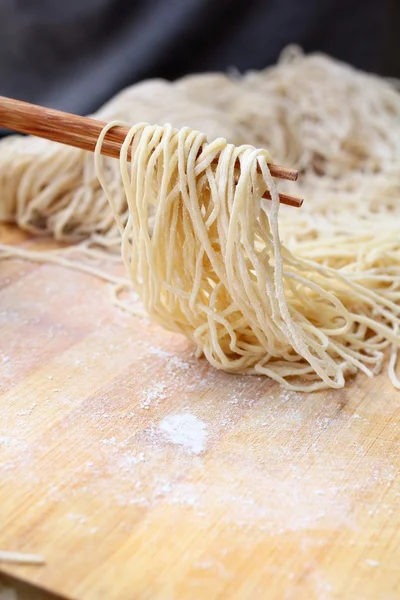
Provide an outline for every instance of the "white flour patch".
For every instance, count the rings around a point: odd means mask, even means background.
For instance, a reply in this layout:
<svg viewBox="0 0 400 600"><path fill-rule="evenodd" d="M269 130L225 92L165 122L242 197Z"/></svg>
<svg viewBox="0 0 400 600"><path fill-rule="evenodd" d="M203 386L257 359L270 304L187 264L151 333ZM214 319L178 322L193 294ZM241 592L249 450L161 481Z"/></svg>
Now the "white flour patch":
<svg viewBox="0 0 400 600"><path fill-rule="evenodd" d="M136 454L130 453L126 453L122 455L118 462L119 469L123 471L130 471L137 465L142 462L146 460L144 453L142 452Z"/></svg>
<svg viewBox="0 0 400 600"><path fill-rule="evenodd" d="M26 444L25 444L15 437L0 436L0 446L2 446L5 448L16 448L20 450L23 450L27 448Z"/></svg>
<svg viewBox="0 0 400 600"><path fill-rule="evenodd" d="M372 559L367 559L365 560L366 564L367 564L372 567L378 567L380 564L380 562L376 560Z"/></svg>
<svg viewBox="0 0 400 600"><path fill-rule="evenodd" d="M88 518L86 515L83 515L76 513L71 512L67 514L67 518L72 521L74 521L80 524L84 524L87 522Z"/></svg>
<svg viewBox="0 0 400 600"><path fill-rule="evenodd" d="M161 348L158 348L153 346L149 346L148 349L148 353L154 356L165 359L168 359L173 356L172 354L166 351Z"/></svg>
<svg viewBox="0 0 400 600"><path fill-rule="evenodd" d="M149 346L147 350L149 355L156 357L160 359L166 363L166 370L169 375L173 376L177 373L184 371L188 371L191 366L188 362L183 360L175 354L166 351L160 348L153 346Z"/></svg>
<svg viewBox="0 0 400 600"><path fill-rule="evenodd" d="M156 383L156 384L143 392L143 396L140 402L140 407L143 409L149 409L154 401L157 405L160 400L164 400L168 397L165 392L166 388L166 385L162 383Z"/></svg>
<svg viewBox="0 0 400 600"><path fill-rule="evenodd" d="M193 414L189 413L180 413L178 414L172 414L167 416L159 423L158 428L162 433L164 438L171 443L184 447L187 452L191 454L199 454L204 451L207 435L207 425Z"/></svg>

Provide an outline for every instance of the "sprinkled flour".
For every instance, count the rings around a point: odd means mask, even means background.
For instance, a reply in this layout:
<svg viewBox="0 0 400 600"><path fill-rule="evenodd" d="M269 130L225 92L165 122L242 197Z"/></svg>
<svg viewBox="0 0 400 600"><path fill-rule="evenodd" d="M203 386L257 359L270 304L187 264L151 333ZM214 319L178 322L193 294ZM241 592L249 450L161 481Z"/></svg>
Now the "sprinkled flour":
<svg viewBox="0 0 400 600"><path fill-rule="evenodd" d="M166 416L159 424L158 427L162 432L166 440L174 444L179 445L184 447L189 454L198 454L203 453L207 436L207 428L206 424L191 413L181 413Z"/></svg>
<svg viewBox="0 0 400 600"><path fill-rule="evenodd" d="M158 404L159 401L168 398L165 392L166 388L166 385L162 383L155 383L152 387L148 389L143 393L143 397L140 403L141 408L145 409L149 409L151 405L154 401Z"/></svg>

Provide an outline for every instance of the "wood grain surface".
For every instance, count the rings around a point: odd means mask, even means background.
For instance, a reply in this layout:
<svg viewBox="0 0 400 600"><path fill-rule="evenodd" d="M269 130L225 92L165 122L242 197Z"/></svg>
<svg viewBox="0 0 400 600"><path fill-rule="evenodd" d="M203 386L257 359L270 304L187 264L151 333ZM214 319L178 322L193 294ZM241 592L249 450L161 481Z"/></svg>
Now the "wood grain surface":
<svg viewBox="0 0 400 600"><path fill-rule="evenodd" d="M0 549L42 554L47 561L44 567L0 565L3 578L25 581L59 596L80 600L158 600L237 599L328 600L332 599L393 600L400 598L400 394L392 389L384 373L372 381L360 375L345 390L308 394L288 393L264 378L227 375L194 358L191 345L184 339L112 306L107 285L90 276L57 267L12 260L0 262ZM0 239L16 243L27 237L2 226Z"/></svg>

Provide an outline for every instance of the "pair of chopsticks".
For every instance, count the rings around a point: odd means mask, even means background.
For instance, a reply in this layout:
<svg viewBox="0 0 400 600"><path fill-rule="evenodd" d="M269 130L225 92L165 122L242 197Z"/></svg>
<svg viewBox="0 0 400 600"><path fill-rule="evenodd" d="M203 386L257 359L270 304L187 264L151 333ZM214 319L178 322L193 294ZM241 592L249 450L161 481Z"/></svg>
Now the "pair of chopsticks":
<svg viewBox="0 0 400 600"><path fill-rule="evenodd" d="M98 138L106 123L87 117L83 117L47 108L13 99L0 96L0 126L21 133L47 139L84 150L94 152ZM121 146L124 141L129 129L125 127L113 127L105 136L101 151L104 156L119 158ZM282 179L296 181L298 174L297 170L284 167L273 164L268 164L272 176ZM285 194L279 194L280 203L295 207L301 207L303 199ZM269 192L265 192L264 198L271 199Z"/></svg>

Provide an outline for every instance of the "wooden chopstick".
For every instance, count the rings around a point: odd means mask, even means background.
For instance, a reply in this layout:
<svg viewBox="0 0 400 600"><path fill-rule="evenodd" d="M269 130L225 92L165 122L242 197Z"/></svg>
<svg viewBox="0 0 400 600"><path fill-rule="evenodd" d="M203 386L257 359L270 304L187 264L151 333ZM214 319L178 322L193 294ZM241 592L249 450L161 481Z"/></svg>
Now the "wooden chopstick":
<svg viewBox="0 0 400 600"><path fill-rule="evenodd" d="M29 134L92 152L94 152L98 138L106 123L89 117L83 117L5 97L0 96L0 126L20 133ZM119 158L121 146L129 130L127 127L113 127L105 136L101 151L103 155L115 158ZM271 175L278 178L295 181L299 175L297 170L273 164L269 164ZM280 203L295 207L301 207L303 199L283 194L279 194ZM264 197L270 199L270 195L267 191Z"/></svg>

